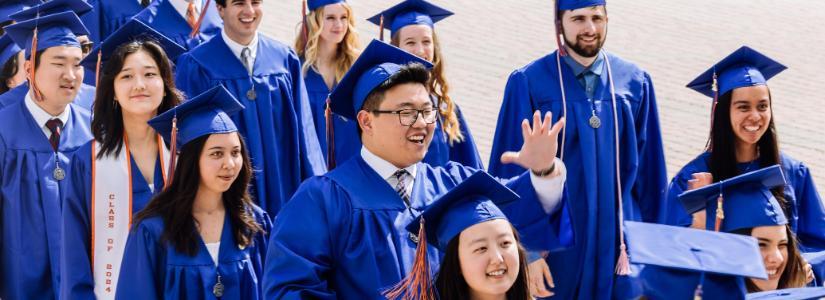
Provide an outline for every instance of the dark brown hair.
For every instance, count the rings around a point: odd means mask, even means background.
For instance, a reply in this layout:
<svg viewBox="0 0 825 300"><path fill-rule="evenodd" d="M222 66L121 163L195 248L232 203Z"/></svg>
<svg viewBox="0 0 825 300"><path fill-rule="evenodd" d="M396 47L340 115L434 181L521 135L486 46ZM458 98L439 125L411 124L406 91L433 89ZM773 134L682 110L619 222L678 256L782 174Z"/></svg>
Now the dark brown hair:
<svg viewBox="0 0 825 300"><path fill-rule="evenodd" d="M798 247L798 241L788 225L784 225L788 239L788 243L787 247L788 251L785 268L782 275L779 280L777 289L794 288L805 287L807 280L807 275L804 269L805 265L805 261ZM746 286L748 293L760 292L761 290L754 284L752 279L746 279ZM753 228L746 228L740 230L734 231L734 233L751 236Z"/></svg>
<svg viewBox="0 0 825 300"><path fill-rule="evenodd" d="M459 234L448 243L435 283L436 289L440 300L470 300L469 287L461 271L459 255ZM515 228L511 225L518 249L519 261L519 267L517 279L511 287L506 293L507 300L532 300L528 283L528 266L526 250L520 244L520 238Z"/></svg>
<svg viewBox="0 0 825 300"><path fill-rule="evenodd" d="M172 64L162 47L156 42L152 40L137 40L121 44L105 63L99 75L99 82L96 89L96 95L93 107L94 116L91 123L91 130L96 141L101 142L98 158L111 154L118 155L122 149L124 129L122 110L115 100L114 82L121 71L126 60L129 56L143 50L154 60L158 67L160 76L164 84L164 95L156 113L160 114L178 105L185 96L175 87Z"/></svg>
<svg viewBox="0 0 825 300"><path fill-rule="evenodd" d="M11 89L8 85L9 81L20 71L18 67L19 60L18 62L19 53L16 53L9 58L3 65L2 69L0 72L0 94L7 92Z"/></svg>
<svg viewBox="0 0 825 300"><path fill-rule="evenodd" d="M710 153L708 164L714 183L740 175L736 158L736 136L732 128L730 115L733 89L720 96L713 114L712 130L709 139L707 149ZM781 163L776 132L772 110L772 106L770 106L772 116L767 130L757 143L757 149L759 149L759 168L769 167ZM771 190L786 212L788 211L787 202L783 195L785 188L781 186ZM773 103L769 92L769 103Z"/></svg>
<svg viewBox="0 0 825 300"><path fill-rule="evenodd" d="M205 135L191 141L183 146L178 159L173 179L169 186L151 200L144 209L137 214L135 224L154 216L160 216L165 224L161 238L163 243L169 243L179 252L194 256L198 250L198 240L199 234L196 227L197 222L192 214L193 204L200 185L200 158L209 135ZM252 176L252 171L249 157L243 138L238 134L241 145L243 165L238 176L227 191L223 193L222 200L231 224L234 238L239 245L244 247L252 245L254 235L263 233L263 227L256 221L252 211L252 199L248 191L248 187Z"/></svg>

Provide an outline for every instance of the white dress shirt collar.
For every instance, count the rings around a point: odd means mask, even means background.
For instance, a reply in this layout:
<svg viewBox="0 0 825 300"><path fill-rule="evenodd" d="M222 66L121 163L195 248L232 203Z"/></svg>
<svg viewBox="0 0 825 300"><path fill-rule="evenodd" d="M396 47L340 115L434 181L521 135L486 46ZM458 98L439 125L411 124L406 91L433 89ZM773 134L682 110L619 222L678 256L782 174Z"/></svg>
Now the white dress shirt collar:
<svg viewBox="0 0 825 300"><path fill-rule="evenodd" d="M51 120L56 118L61 120L64 125L68 123L70 114L71 105L67 105L63 112L57 116L53 116L47 112L35 103L31 96L31 90L29 90L25 96L24 102L28 110L31 114L35 121L41 129L48 139L52 133L46 125L45 125L47 121Z"/></svg>

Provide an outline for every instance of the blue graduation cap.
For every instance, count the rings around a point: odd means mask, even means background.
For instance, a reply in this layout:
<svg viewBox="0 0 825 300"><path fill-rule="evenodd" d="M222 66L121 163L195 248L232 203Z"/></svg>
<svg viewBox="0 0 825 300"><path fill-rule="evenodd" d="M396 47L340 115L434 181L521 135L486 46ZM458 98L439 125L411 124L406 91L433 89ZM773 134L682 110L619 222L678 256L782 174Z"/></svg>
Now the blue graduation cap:
<svg viewBox="0 0 825 300"><path fill-rule="evenodd" d="M42 2L39 0L11 0L7 1L3 1L0 4L0 23L4 23L13 20L10 15L14 14L31 6L40 4Z"/></svg>
<svg viewBox="0 0 825 300"><path fill-rule="evenodd" d="M454 14L454 13L428 2L424 0L406 0L368 19L368 21L380 27L379 31L383 35L383 30L386 26L383 24L390 24L389 29L392 34L407 25L425 25L432 27L436 23Z"/></svg>
<svg viewBox="0 0 825 300"><path fill-rule="evenodd" d="M427 242L441 251L446 251L449 242L467 228L477 224L493 220L506 218L498 206L502 206L518 200L518 195L485 172L477 172L463 181L448 192L437 199L419 215L408 224L406 228L411 234L419 237L413 268L407 276L397 284L382 294L388 299L435 299L431 284L427 250Z"/></svg>
<svg viewBox="0 0 825 300"><path fill-rule="evenodd" d="M465 229L476 224L496 219L507 219L498 206L503 206L519 199L518 195L485 172L477 172L437 199L409 224L406 228L410 233L419 234L421 225L421 219L424 219L427 241L441 250L445 251L449 242Z"/></svg>
<svg viewBox="0 0 825 300"><path fill-rule="evenodd" d="M742 235L701 230L659 224L625 221L625 230L630 259L632 263L646 265L639 277L643 280L645 295L652 299L692 299L698 289L706 299L724 299L717 297L724 295L731 297L738 295L743 298L746 291L743 277L764 279L768 278L757 242L753 237Z"/></svg>
<svg viewBox="0 0 825 300"><path fill-rule="evenodd" d="M769 79L788 68L787 67L747 46L743 46L738 49L726 57L704 72L686 86L711 98L716 97L714 89L718 88L718 95L722 95L736 88L750 86L761 85L765 85L768 79Z"/></svg>
<svg viewBox="0 0 825 300"><path fill-rule="evenodd" d="M349 119L355 119L368 95L377 87L399 71L404 64L419 63L430 69L432 64L423 59L391 45L374 39L366 48L330 94L330 107L332 111Z"/></svg>
<svg viewBox="0 0 825 300"><path fill-rule="evenodd" d="M8 35L3 35L0 39L0 66L4 65L10 58L18 54L22 49L15 43L12 40Z"/></svg>
<svg viewBox="0 0 825 300"><path fill-rule="evenodd" d="M62 12L71 11L80 16L92 10L93 7L84 0L50 0L23 10L22 10L10 15L9 18L17 22L20 22L40 17Z"/></svg>
<svg viewBox="0 0 825 300"><path fill-rule="evenodd" d="M223 85L219 85L157 116L149 121L150 125L168 141L177 140L176 146L182 146L195 139L208 134L227 133L239 131L229 116L245 108ZM173 138L173 126L177 126L177 138Z"/></svg>
<svg viewBox="0 0 825 300"><path fill-rule="evenodd" d="M582 8L602 5L606 5L606 0L557 0L558 10L573 10Z"/></svg>
<svg viewBox="0 0 825 300"><path fill-rule="evenodd" d="M678 197L689 215L706 207L708 224L713 224L714 220L722 223L715 230L729 232L739 229L766 226L788 224L782 208L770 189L785 185L785 180L780 165L776 165L747 173L697 189L684 192ZM717 208L721 205L722 209Z"/></svg>
<svg viewBox="0 0 825 300"><path fill-rule="evenodd" d="M89 55L81 61L82 65L90 70L95 70L98 63L98 56L93 53L100 53L100 63L105 64L117 48L126 43L134 41L142 41L151 40L158 43L164 50L169 59L173 61L179 56L184 53L186 49L141 21L133 18L113 33L92 50L93 55Z"/></svg>
<svg viewBox="0 0 825 300"><path fill-rule="evenodd" d="M759 292L757 293L748 294L746 299L751 300L796 300L819 299L825 298L825 287L804 287L800 288L793 288L770 291Z"/></svg>
<svg viewBox="0 0 825 300"><path fill-rule="evenodd" d="M309 10L315 10L319 8L327 5L345 2L345 0L307 0L307 5Z"/></svg>
<svg viewBox="0 0 825 300"><path fill-rule="evenodd" d="M89 35L88 31L74 12L67 11L25 21L13 24L5 27L6 32L18 46L25 49L27 58L31 56L32 51L40 51L57 46L71 46L80 48L80 44L77 40L77 35ZM37 32L37 49L31 49L33 45L32 42L35 36L35 29Z"/></svg>

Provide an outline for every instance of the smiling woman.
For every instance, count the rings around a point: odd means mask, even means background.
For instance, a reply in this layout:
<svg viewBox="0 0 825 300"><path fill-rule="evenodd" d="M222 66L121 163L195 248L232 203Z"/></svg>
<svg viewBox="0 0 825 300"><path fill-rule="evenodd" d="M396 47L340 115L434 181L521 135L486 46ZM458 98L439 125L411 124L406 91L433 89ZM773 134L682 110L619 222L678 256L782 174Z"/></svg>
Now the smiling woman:
<svg viewBox="0 0 825 300"><path fill-rule="evenodd" d="M779 150L778 136L772 112L774 101L766 81L786 69L784 65L744 45L689 83L688 87L714 99L711 130L706 151L680 170L670 183L661 221L667 224L685 226L691 224L691 219L676 199L690 184L703 176L698 173L709 172L713 182L720 182L744 173L780 163L788 183L770 190L781 202L782 208L789 221L789 226L799 239L800 249L806 252L825 250L825 208L813 182L810 172L805 165Z"/></svg>

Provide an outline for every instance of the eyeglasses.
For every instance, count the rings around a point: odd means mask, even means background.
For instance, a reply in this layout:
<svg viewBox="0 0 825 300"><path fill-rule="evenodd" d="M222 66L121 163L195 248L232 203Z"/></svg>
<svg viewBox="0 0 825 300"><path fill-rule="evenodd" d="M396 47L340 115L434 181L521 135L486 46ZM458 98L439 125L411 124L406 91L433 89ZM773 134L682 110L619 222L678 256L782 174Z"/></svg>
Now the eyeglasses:
<svg viewBox="0 0 825 300"><path fill-rule="evenodd" d="M379 114L394 114L398 115L399 121L401 125L406 126L410 126L416 122L420 114L423 120L427 124L432 124L436 122L437 114L437 110L430 108L426 109L419 110L415 109L404 109L392 111L376 110L372 110L371 112Z"/></svg>
<svg viewBox="0 0 825 300"><path fill-rule="evenodd" d="M84 42L80 44L82 52L85 55L89 54L92 51L94 43L90 41L88 42Z"/></svg>

